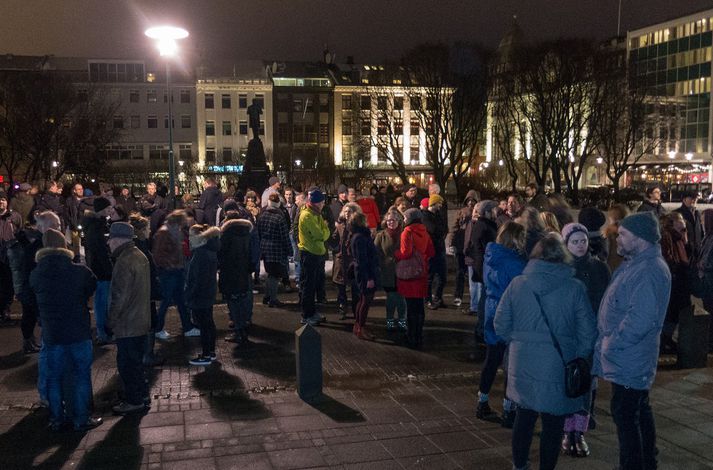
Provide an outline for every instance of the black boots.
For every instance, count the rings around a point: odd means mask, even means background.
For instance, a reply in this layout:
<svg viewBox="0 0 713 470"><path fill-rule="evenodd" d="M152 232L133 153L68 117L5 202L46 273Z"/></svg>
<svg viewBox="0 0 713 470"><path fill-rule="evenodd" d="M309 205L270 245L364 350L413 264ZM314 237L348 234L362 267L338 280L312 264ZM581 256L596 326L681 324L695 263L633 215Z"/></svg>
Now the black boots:
<svg viewBox="0 0 713 470"><path fill-rule="evenodd" d="M487 421L499 421L498 414L490 408L488 400L484 402L479 402L477 407L476 414L476 418Z"/></svg>
<svg viewBox="0 0 713 470"><path fill-rule="evenodd" d="M561 447L562 454L582 458L590 456L590 451L584 437L583 433L579 432L566 432L563 437Z"/></svg>

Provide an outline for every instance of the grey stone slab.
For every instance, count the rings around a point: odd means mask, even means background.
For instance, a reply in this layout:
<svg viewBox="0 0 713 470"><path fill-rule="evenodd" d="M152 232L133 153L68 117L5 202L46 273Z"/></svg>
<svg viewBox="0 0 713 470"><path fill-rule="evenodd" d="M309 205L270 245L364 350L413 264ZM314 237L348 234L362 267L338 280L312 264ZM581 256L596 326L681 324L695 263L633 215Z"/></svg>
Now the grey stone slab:
<svg viewBox="0 0 713 470"><path fill-rule="evenodd" d="M180 425L173 425L169 426L165 426L145 428L140 428L140 442L142 445L164 443L182 442L185 438L184 430L184 426Z"/></svg>
<svg viewBox="0 0 713 470"><path fill-rule="evenodd" d="M486 448L490 445L478 437L466 431L461 431L459 432L453 432L433 434L427 434L426 437L439 448L442 452L446 453L460 451Z"/></svg>
<svg viewBox="0 0 713 470"><path fill-rule="evenodd" d="M326 464L319 450L314 448L293 449L270 452L269 457L274 468L279 469L297 469L321 466Z"/></svg>
<svg viewBox="0 0 713 470"><path fill-rule="evenodd" d="M378 441L368 441L362 442L344 444L329 445L330 451L338 458L341 463L347 464L351 463L376 461L389 459L391 456L387 450Z"/></svg>
<svg viewBox="0 0 713 470"><path fill-rule="evenodd" d="M190 440L217 439L231 437L233 434L231 424L227 422L213 422L215 423L191 424L187 424L185 427L186 439Z"/></svg>
<svg viewBox="0 0 713 470"><path fill-rule="evenodd" d="M439 449L426 438L422 436L413 436L394 439L385 439L380 441L393 457L398 458L403 457L425 455L442 453Z"/></svg>
<svg viewBox="0 0 713 470"><path fill-rule="evenodd" d="M267 453L251 453L247 454L225 456L216 458L217 466L219 470L270 470L274 469Z"/></svg>

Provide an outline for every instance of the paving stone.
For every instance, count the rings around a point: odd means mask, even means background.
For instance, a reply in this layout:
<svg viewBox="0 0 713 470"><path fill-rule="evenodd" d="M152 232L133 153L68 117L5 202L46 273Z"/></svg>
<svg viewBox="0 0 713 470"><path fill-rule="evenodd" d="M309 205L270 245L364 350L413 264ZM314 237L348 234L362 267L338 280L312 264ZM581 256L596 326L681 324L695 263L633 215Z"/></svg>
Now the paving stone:
<svg viewBox="0 0 713 470"><path fill-rule="evenodd" d="M346 464L351 463L376 461L388 459L392 456L378 441L368 441L355 443L329 445L329 449L338 457L340 463Z"/></svg>
<svg viewBox="0 0 713 470"><path fill-rule="evenodd" d="M267 453L249 453L251 454L236 455L232 455L224 457L220 457L216 458L217 466L218 470L243 470L247 469L254 470L271 470L274 468L271 463Z"/></svg>
<svg viewBox="0 0 713 470"><path fill-rule="evenodd" d="M184 428L182 425L174 425L170 426L165 426L145 428L140 429L140 440L141 444L169 443L172 442L181 442L185 439Z"/></svg>
<svg viewBox="0 0 713 470"><path fill-rule="evenodd" d="M232 428L230 423L224 422L217 422L213 423L193 424L187 424L185 427L186 439L193 440L210 439L223 438L232 436Z"/></svg>
<svg viewBox="0 0 713 470"><path fill-rule="evenodd" d="M422 436L416 436L393 439L384 439L379 441L389 452L393 457L397 458L411 456L416 456L440 453L440 450L426 438Z"/></svg>
<svg viewBox="0 0 713 470"><path fill-rule="evenodd" d="M326 464L318 449L313 447L311 448L295 449L270 452L269 457L271 462L276 469L298 469L315 467Z"/></svg>

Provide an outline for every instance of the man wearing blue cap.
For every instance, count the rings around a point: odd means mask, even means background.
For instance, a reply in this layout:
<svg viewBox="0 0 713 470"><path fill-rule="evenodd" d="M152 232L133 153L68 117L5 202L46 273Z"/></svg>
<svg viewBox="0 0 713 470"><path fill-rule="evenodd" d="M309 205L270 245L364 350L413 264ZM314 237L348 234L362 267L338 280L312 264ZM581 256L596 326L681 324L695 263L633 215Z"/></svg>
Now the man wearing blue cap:
<svg viewBox="0 0 713 470"><path fill-rule="evenodd" d="M315 292L319 278L319 271L321 266L321 261L326 253L325 242L329 239L330 231L327 223L321 214L325 201L325 195L318 189L313 189L308 196L308 200L299 216L298 235L299 240L298 244L301 262L301 277L300 281L302 312L302 318L301 323L315 326L321 322L320 316L316 314L315 299Z"/></svg>
<svg viewBox="0 0 713 470"><path fill-rule="evenodd" d="M671 274L661 252L659 223L653 212L641 212L625 218L620 224L617 241L617 252L626 259L616 271L603 297L599 308L598 325L599 336L595 348L593 373L612 383L611 414L616 425L620 449L619 468L624 469L656 468L656 435L653 415L649 402L649 391L654 381L659 351L659 340L669 300L671 284Z"/></svg>

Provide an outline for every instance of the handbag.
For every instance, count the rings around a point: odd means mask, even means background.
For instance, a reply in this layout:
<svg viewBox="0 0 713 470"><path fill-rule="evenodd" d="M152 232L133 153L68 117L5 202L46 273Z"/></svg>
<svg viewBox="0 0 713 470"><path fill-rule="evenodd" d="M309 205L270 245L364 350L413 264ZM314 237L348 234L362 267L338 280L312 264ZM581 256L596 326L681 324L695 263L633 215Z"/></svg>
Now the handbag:
<svg viewBox="0 0 713 470"><path fill-rule="evenodd" d="M396 263L396 275L399 280L411 280L421 278L424 272L423 259L420 253L414 248L412 248L412 255L408 258L400 260Z"/></svg>
<svg viewBox="0 0 713 470"><path fill-rule="evenodd" d="M546 315L545 314L539 295L533 291L541 313L550 334L553 344L559 355L562 361L564 368L565 395L570 398L578 398L591 390L591 381L592 383L591 368L589 362L583 358L576 358L568 362L565 362L559 342L553 333Z"/></svg>

